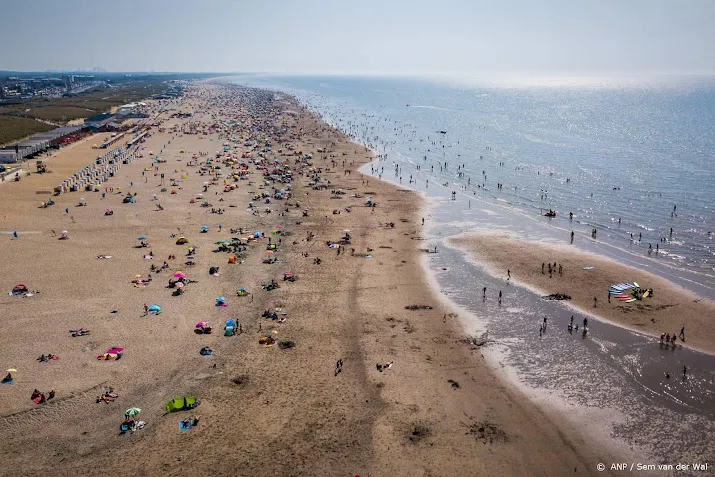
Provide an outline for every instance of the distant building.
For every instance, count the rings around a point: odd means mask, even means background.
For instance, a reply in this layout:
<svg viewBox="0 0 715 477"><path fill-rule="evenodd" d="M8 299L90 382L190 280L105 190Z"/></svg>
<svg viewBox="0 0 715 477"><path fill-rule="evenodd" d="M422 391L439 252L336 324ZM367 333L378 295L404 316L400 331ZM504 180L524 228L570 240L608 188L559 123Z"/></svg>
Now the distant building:
<svg viewBox="0 0 715 477"><path fill-rule="evenodd" d="M84 123L86 124L84 125L89 125L93 123L101 123L111 118L113 118L114 115L110 113L101 113L94 116L85 119Z"/></svg>
<svg viewBox="0 0 715 477"><path fill-rule="evenodd" d="M13 148L6 150L0 150L0 164L5 164L14 163L18 160L18 155Z"/></svg>

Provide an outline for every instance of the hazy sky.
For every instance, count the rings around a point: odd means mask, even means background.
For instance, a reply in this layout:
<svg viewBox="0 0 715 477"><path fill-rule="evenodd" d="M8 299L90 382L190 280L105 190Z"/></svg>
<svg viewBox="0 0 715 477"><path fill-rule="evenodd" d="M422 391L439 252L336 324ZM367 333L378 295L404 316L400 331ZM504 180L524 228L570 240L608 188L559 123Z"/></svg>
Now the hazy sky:
<svg viewBox="0 0 715 477"><path fill-rule="evenodd" d="M295 72L431 73L608 74L639 73L715 73L715 0L299 0L25 0L3 1L0 10L0 69L34 70L103 68L114 71Z"/></svg>

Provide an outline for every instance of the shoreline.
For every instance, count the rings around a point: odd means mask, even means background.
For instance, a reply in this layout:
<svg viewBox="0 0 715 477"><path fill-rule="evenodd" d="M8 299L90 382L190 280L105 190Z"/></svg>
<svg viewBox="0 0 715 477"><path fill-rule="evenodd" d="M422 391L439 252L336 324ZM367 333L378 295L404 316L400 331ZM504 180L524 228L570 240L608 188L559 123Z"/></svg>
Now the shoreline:
<svg viewBox="0 0 715 477"><path fill-rule="evenodd" d="M530 397L534 398L533 402L537 402L536 397L540 398L542 403L554 404L543 398L543 396L538 396L538 394L534 394L524 390L523 386L520 386L521 382L518 378L514 384L517 391L530 396ZM617 323L613 322L609 320L603 320L604 322L614 324L610 332L610 337L615 337L620 335L620 330L630 330L629 328L625 328L621 325ZM382 179L382 180L388 183L397 187L402 187L410 189L419 192L416 188L413 189L409 186L398 184L396 179L393 181L391 180L389 175ZM563 414L564 411L560 413L557 405L557 408L551 410L553 411L552 416L555 416L555 418L564 417L568 418L569 421L573 421L570 416L561 416L558 414ZM679 339L678 343L681 348L688 348L688 351L692 349L698 351L702 353L704 350L695 347L691 345L687 346L683 346L683 344ZM445 299L445 303L451 304L452 307L456 304L453 299L448 293ZM610 433L614 429L607 429L603 436L606 441L605 443L608 444ZM626 438L622 440L620 445L621 447L630 445L627 443L631 442L630 438ZM657 457L659 450L652 448L647 450L643 449L644 452L651 452ZM583 313L589 315L589 318L594 315L584 308L575 308L578 310L584 310ZM611 441L611 448L617 452L619 445ZM639 336L644 336L642 331L638 329L633 329ZM608 257L608 255L602 255L603 252L594 253L600 257ZM498 362L493 368L495 372L499 372ZM637 270L642 271L649 273L647 269L635 267ZM661 267L665 269L672 269L668 264L663 264L665 266ZM689 270L676 269L688 274ZM688 333L686 328L686 336L693 336L693 333ZM576 426L579 428L588 422L581 422L579 426ZM653 380L648 382L649 385L656 384ZM370 170L368 169L364 174L369 176ZM498 274L490 273L491 277L496 277ZM709 361L700 361L701 366ZM667 271L662 273L666 276L670 276ZM533 290L533 288L529 288L525 286L523 286L524 289ZM613 330L614 327L619 332L617 335ZM469 325L473 325L473 323L467 323L466 328L469 328ZM436 238L438 237L433 237L433 240L443 240ZM618 248L610 244L605 244L607 245L615 248ZM632 254L626 250L623 250L628 254ZM614 421L613 425L620 425ZM436 186L438 187L441 185L436 182ZM376 164L380 164L381 162L377 160ZM566 318L566 324L568 321L568 315ZM460 308L462 308L461 305L456 305ZM676 285L676 287L681 287L681 285ZM693 356L688 355L690 359ZM624 260L629 261L626 257ZM675 277L677 278L684 279L681 277ZM685 288L685 289L690 291L689 288ZM647 371L652 372L652 370L650 369ZM373 179L377 179L376 175ZM429 214L425 213L425 217ZM705 354L709 355L706 351ZM671 331L677 331L676 329ZM701 368L699 371L703 371ZM552 408L555 406L549 406ZM631 458L635 458L633 455ZM638 342L641 344L641 341ZM649 265L645 265L646 267ZM439 289L438 287L435 289ZM632 255L636 256L635 254ZM706 286L702 285L704 287Z"/></svg>
<svg viewBox="0 0 715 477"><path fill-rule="evenodd" d="M715 315L715 305L712 301L652 273L629 265L623 265L607 257L572 247L565 243L557 244L525 240L503 233L467 233L447 239L448 244L467 254L474 263L483 268L492 276L506 278L505 273L496 271L512 269L512 283L528 289L540 297L557 292L573 295L572 300L563 300L563 305L618 327L658 340L661 333L677 333L684 325L686 333L686 341L678 339L678 345L708 355L715 355L714 335L708 331L706 317ZM645 287L655 289L655 297L632 303L621 303L614 298L609 302L605 299L609 282L618 283L638 280ZM546 275L538 273L538 265L528 268L524 262L528 260L534 265L545 257L556 258L556 262L570 265L566 276L576 279L578 283L570 283L555 272L553 281ZM586 277L596 283L606 285L586 292ZM594 294L598 298L597 307L592 307ZM581 270L585 266L595 266L594 270ZM618 280L617 276L634 277ZM668 326L667 320L678 319ZM674 311L665 312L674 306Z"/></svg>
<svg viewBox="0 0 715 477"><path fill-rule="evenodd" d="M166 119L166 133L154 133L145 146L170 162L157 165L178 183L177 194L161 193L158 176L139 179L150 158L127 165L105 186L126 189L133 180L138 203L120 205L118 193L103 200L87 192L88 206L62 214L82 193L59 195L56 208L38 209L34 192L46 181L34 175L0 193L0 200L14 200L15 207L3 213L3 223L11 223L19 230L35 230L41 220L43 233L7 241L1 256L12 273L0 279L2 289L22 282L42 292L29 299L1 299L12 319L0 339L0 363L20 369L14 384L0 388L0 427L9 443L0 453L11 469L60 475L93 474L106 467L134 475L140 472L195 475L210 466L220 476L241 468L252 475L441 474L493 475L508 469L510 475L573 475L574 467L582 474L598 475L595 464L603 459L603 452L572 437L523 395L506 385L464 341L464 330L423 273L418 216L426 203L414 192L360 173L359 168L371 161L372 156L290 98L277 103L254 91L194 84L176 110L195 112L190 121ZM232 151L245 151L246 141L266 141L268 131L276 149L287 143L313 157L268 153L294 168L292 197L254 215L246 205L256 193L270 190L261 173L249 167L250 180L236 182L237 190L220 193L221 172L205 195L228 212L218 216L189 202L212 175L203 176L179 151L197 154L229 141ZM147 235L160 264L166 254L184 252L169 235L178 227L199 250L195 269L170 261L172 271L183 269L199 283L188 285L187 296L170 297L160 273L150 287L136 289L129 282L136 273L146 273L148 263L135 248L137 235ZM266 238L248 247L241 264L227 265L225 256L210 253L217 238L227 238L230 226L269 232L281 224L279 264L263 265ZM194 393L200 400L201 425L187 433L176 429L176 420L189 414L163 416L165 399ZM130 436L115 435L124 408L139 406L148 426ZM49 163L55 172L93 161L94 155L79 146ZM225 120L239 117L264 118L264 129L244 130L235 142ZM37 407L26 399L31 388L57 389L57 400ZM116 403L94 404L93 392L108 383L120 393ZM107 347L120 345L127 350L120 362L99 362L93 357ZM221 325L228 316L239 318L245 332L234 338L222 337ZM275 332L279 340L293 342L293 348L263 347L258 337ZM216 330L213 335L197 336L192 330L198 318L210 320ZM279 308L289 313L285 324L261 318L262 310ZM353 238L339 255L324 242L338 240L347 228ZM180 133L191 121L207 132L216 123L219 131L204 136ZM160 303L164 312L149 318L139 316L143 303ZM42 352L58 353L60 360L45 366L33 361ZM46 232L50 228L70 230L70 241L58 242ZM92 328L91 337L67 338L67 328ZM308 184L317 174L330 184L323 191ZM275 278L281 286L273 291L260 290L260 283ZM228 296L228 309L213 307L215 296ZM155 210L150 194L157 193L166 212ZM372 211L363 204L368 193L380 204ZM212 265L221 265L220 278L205 274ZM252 297L236 297L236 287L246 286ZM279 280L289 270L299 277L294 283ZM201 345L215 350L210 358L198 355ZM103 217L104 207L115 207L112 218ZM381 373L374 363L394 363ZM112 260L94 260L98 254L112 254ZM345 361L340 373L334 372L337 359ZM194 451L177 459L178 448ZM30 411L7 417L9 410ZM72 463L66 455L82 455ZM346 195L330 194L340 188ZM59 175L48 174L48 183Z"/></svg>

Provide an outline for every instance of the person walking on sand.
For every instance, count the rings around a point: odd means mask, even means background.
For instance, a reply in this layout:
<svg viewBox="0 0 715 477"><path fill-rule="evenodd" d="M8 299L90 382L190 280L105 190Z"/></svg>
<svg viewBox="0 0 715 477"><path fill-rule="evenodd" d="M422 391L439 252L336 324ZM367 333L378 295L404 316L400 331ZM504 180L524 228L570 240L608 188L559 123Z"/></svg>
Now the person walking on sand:
<svg viewBox="0 0 715 477"><path fill-rule="evenodd" d="M584 329L584 333L587 330L588 320L587 318L584 318L583 325Z"/></svg>
<svg viewBox="0 0 715 477"><path fill-rule="evenodd" d="M607 296L608 301L609 305L611 302L611 295L609 292Z"/></svg>
<svg viewBox="0 0 715 477"><path fill-rule="evenodd" d="M542 264L541 271L543 275L544 273L545 263L542 262Z"/></svg>
<svg viewBox="0 0 715 477"><path fill-rule="evenodd" d="M573 244L574 238L574 233L575 232L571 231L570 238L570 243Z"/></svg>
<svg viewBox="0 0 715 477"><path fill-rule="evenodd" d="M598 307L597 306L597 297L594 297L594 308Z"/></svg>
<svg viewBox="0 0 715 477"><path fill-rule="evenodd" d="M499 291L498 300L499 304L501 304L502 300L502 292L501 290Z"/></svg>
<svg viewBox="0 0 715 477"><path fill-rule="evenodd" d="M508 276L507 281L509 281L511 277L511 273L509 268L507 271Z"/></svg>
<svg viewBox="0 0 715 477"><path fill-rule="evenodd" d="M145 303L143 307L144 307L144 315L148 315L148 305Z"/></svg>
<svg viewBox="0 0 715 477"><path fill-rule="evenodd" d="M486 294L487 288L486 286L484 287L483 288L483 297L484 299L486 298Z"/></svg>
<svg viewBox="0 0 715 477"><path fill-rule="evenodd" d="M545 333L547 326L547 318L548 317L544 316L543 323L544 324L542 326Z"/></svg>
<svg viewBox="0 0 715 477"><path fill-rule="evenodd" d="M681 341L685 341L684 332L684 327L682 327L680 331L679 336L681 340Z"/></svg>

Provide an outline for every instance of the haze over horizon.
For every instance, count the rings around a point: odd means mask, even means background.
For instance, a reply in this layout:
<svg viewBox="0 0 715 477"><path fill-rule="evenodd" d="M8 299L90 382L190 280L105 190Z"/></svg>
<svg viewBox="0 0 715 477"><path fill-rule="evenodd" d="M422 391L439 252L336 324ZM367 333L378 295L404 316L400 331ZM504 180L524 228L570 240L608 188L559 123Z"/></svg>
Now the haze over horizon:
<svg viewBox="0 0 715 477"><path fill-rule="evenodd" d="M707 0L674 1L662 0L604 1L531 0L485 1L474 0L402 1L365 0L359 3L339 4L317 0L261 2L237 0L216 0L209 3L129 0L121 3L103 3L84 0L33 0L6 4L0 22L0 70L36 71L55 70L90 70L96 66L111 71L238 72L333 74L391 74L461 76L479 75L582 76L683 75L715 75L715 30L710 26L715 17L715 2Z"/></svg>

